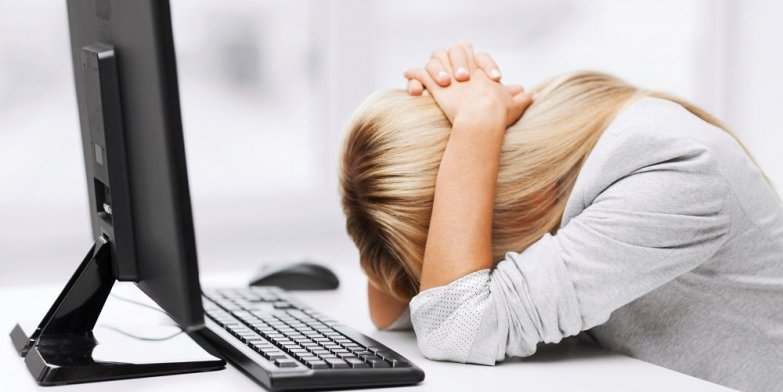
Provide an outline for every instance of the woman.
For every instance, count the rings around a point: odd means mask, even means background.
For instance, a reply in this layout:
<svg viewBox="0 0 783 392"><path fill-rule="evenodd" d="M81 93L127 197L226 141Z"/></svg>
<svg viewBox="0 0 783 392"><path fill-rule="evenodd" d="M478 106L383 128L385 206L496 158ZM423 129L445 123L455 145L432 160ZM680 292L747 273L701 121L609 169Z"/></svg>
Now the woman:
<svg viewBox="0 0 783 392"><path fill-rule="evenodd" d="M382 329L406 324L408 307L421 351L427 358L492 365L508 356L532 356L539 342L552 343L585 330L604 347L691 375L742 390L769 390L783 385L783 208L775 191L735 137L719 121L687 102L659 93L643 90L605 74L585 72L560 76L528 92L500 84L500 73L489 55L474 55L469 44L434 53L424 69L407 70L410 91L384 91L371 96L357 113L345 140L341 173L341 189L348 232L359 249L362 267L369 277L368 291L373 321Z"/></svg>

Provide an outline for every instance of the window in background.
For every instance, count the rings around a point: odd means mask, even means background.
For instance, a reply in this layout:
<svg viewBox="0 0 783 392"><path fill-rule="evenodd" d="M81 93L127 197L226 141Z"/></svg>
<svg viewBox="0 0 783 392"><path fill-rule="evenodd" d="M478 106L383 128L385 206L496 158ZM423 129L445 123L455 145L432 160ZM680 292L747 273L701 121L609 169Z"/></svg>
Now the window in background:
<svg viewBox="0 0 783 392"><path fill-rule="evenodd" d="M336 192L332 181L338 163L326 154L329 134L324 123L328 109L325 55L328 51L328 3L308 0L244 0L208 1L174 0L172 4L173 27L177 53L180 93L193 206L200 257L207 265L248 259L258 264L257 253L270 254L276 246L281 254L313 252L341 237Z"/></svg>
<svg viewBox="0 0 783 392"><path fill-rule="evenodd" d="M324 68L319 61L321 55L318 38L324 29L312 19L318 18L320 5L313 0L255 1L245 0L208 1L174 0L172 8L184 126L186 134L192 192L205 202L253 198L271 194L285 194L311 191L322 185L318 170L321 165L317 119L322 116L324 96L319 83Z"/></svg>

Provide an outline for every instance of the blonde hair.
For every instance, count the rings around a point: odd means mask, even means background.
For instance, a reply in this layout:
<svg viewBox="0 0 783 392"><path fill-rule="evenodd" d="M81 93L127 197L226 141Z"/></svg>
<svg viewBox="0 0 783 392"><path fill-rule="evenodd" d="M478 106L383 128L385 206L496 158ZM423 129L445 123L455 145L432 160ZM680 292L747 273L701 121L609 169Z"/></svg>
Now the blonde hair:
<svg viewBox="0 0 783 392"><path fill-rule="evenodd" d="M407 303L417 293L439 165L452 127L433 99L428 96L413 97L401 90L387 90L371 95L358 110L348 128L343 147L340 177L340 187L348 234L359 248L361 266L373 286ZM557 77L534 89L539 95L519 121L507 129L502 147L494 206L492 238L493 259L500 261L506 251L522 251L545 234L557 231L569 195L582 165L606 127L626 105L643 96L654 96L674 101L711 124L727 129L721 122L692 104L668 95L642 90L615 77L598 72L576 72Z"/></svg>

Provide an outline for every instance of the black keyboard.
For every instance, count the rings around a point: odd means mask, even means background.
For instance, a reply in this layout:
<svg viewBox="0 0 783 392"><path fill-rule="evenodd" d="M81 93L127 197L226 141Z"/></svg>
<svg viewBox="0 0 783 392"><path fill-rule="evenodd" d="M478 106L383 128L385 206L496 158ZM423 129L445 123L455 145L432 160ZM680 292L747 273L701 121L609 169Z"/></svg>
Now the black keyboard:
<svg viewBox="0 0 783 392"><path fill-rule="evenodd" d="M345 388L415 384L423 380L425 373L408 360L382 344L346 326L329 319L303 305L284 290L274 287L252 287L239 289L204 290L203 303L209 332L206 336L228 360L239 367L267 388L276 390Z"/></svg>

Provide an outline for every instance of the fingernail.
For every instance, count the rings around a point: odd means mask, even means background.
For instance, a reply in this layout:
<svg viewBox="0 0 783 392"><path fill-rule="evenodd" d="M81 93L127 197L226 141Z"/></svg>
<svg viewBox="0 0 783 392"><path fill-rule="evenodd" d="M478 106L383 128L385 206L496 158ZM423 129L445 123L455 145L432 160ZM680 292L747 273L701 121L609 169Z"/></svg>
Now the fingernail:
<svg viewBox="0 0 783 392"><path fill-rule="evenodd" d="M467 76L469 75L467 70L464 68L460 67L456 69L455 76Z"/></svg>
<svg viewBox="0 0 783 392"><path fill-rule="evenodd" d="M490 73L491 77L494 79L499 79L501 78L501 74L499 70L497 69L492 69Z"/></svg>
<svg viewBox="0 0 783 392"><path fill-rule="evenodd" d="M437 76L439 80L444 81L448 80L449 79L449 75L448 73L444 71L440 71Z"/></svg>

